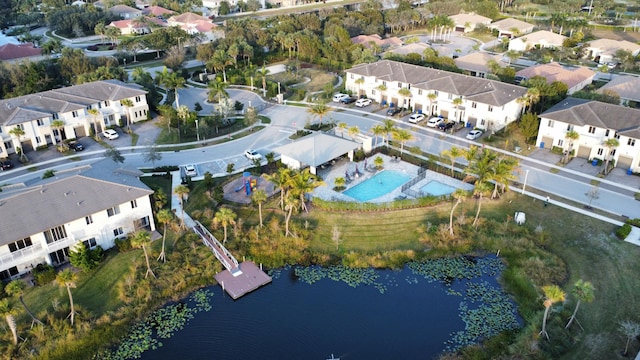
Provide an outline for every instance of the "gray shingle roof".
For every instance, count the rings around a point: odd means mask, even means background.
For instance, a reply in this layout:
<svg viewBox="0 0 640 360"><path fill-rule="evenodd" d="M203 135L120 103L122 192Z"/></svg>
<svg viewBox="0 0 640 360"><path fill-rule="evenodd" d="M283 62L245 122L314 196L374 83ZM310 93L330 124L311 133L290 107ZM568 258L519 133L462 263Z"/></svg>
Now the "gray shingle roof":
<svg viewBox="0 0 640 360"><path fill-rule="evenodd" d="M0 200L0 246L7 244L26 237L72 221L100 211L154 193L135 176L121 169L112 161L108 159L93 164L90 170L74 173L13 193L4 193Z"/></svg>
<svg viewBox="0 0 640 360"><path fill-rule="evenodd" d="M145 95L146 91L136 84L129 84L116 80L104 80L47 91L8 99L0 100L0 123L4 125L11 125L43 118L54 113L66 112L83 109L90 105L106 100L115 101L133 97Z"/></svg>
<svg viewBox="0 0 640 360"><path fill-rule="evenodd" d="M494 106L501 106L525 95L527 90L523 87L491 80L475 77L409 64L387 60L383 60L374 63L358 65L346 71L355 74L365 76L373 76L380 80L389 82L398 81L411 84L412 88L417 88L425 90L435 90L462 96L466 99L483 103Z"/></svg>
<svg viewBox="0 0 640 360"><path fill-rule="evenodd" d="M320 133L316 133L302 138L292 143L275 148L273 151L280 154L294 159L299 161L303 164L316 167L343 155L361 146L359 143L346 139Z"/></svg>
<svg viewBox="0 0 640 360"><path fill-rule="evenodd" d="M630 108L618 105L569 97L540 115L541 118L549 119L580 126L593 126L601 128L615 130L618 134L637 139L640 139L640 110Z"/></svg>

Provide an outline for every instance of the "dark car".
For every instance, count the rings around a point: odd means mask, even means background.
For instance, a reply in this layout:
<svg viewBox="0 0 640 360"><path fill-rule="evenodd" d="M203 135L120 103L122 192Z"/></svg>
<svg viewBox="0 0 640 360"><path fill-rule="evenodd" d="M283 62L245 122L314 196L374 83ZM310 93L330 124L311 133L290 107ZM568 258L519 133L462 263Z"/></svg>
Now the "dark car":
<svg viewBox="0 0 640 360"><path fill-rule="evenodd" d="M5 160L0 160L0 169L3 170L7 170L13 168L13 163L8 159L3 159Z"/></svg>
<svg viewBox="0 0 640 360"><path fill-rule="evenodd" d="M438 125L438 129L444 131L445 131L454 127L455 123L450 121L445 121L447 122L443 122L439 124Z"/></svg>
<svg viewBox="0 0 640 360"><path fill-rule="evenodd" d="M354 97L346 97L340 100L340 102L344 104L349 104L354 102L358 99Z"/></svg>
<svg viewBox="0 0 640 360"><path fill-rule="evenodd" d="M402 110L398 107L392 107L388 109L386 114L388 115L386 116L394 116L400 113L401 111Z"/></svg>
<svg viewBox="0 0 640 360"><path fill-rule="evenodd" d="M69 142L68 145L70 149L76 152L81 151L82 151L85 149L83 144L73 141L74 142Z"/></svg>

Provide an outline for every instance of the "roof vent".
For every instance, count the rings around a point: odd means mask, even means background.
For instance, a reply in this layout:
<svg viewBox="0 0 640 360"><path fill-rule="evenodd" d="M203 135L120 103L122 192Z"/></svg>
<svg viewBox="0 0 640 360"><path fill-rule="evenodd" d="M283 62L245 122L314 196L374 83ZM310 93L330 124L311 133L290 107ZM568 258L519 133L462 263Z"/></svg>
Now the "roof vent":
<svg viewBox="0 0 640 360"><path fill-rule="evenodd" d="M41 194L44 194L46 190L47 189L42 188L40 191Z"/></svg>
<svg viewBox="0 0 640 360"><path fill-rule="evenodd" d="M84 201L78 201L77 204L77 206L81 206L83 202Z"/></svg>
<svg viewBox="0 0 640 360"><path fill-rule="evenodd" d="M64 192L64 196L68 196L70 193L70 191L66 191L68 192Z"/></svg>
<svg viewBox="0 0 640 360"><path fill-rule="evenodd" d="M129 188L127 188L127 192L130 192L132 190L129 186Z"/></svg>

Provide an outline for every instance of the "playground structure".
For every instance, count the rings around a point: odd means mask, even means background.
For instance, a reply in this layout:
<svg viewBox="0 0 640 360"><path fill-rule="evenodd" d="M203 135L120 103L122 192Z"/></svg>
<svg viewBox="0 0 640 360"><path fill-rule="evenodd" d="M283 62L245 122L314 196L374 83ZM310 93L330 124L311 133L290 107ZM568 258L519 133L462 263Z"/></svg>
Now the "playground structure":
<svg viewBox="0 0 640 360"><path fill-rule="evenodd" d="M252 177L250 172L244 172L242 178L242 182L241 186L240 186L235 189L235 192L239 192L243 190L244 189L247 196L250 196L252 192L256 190L258 183L258 178L256 177Z"/></svg>

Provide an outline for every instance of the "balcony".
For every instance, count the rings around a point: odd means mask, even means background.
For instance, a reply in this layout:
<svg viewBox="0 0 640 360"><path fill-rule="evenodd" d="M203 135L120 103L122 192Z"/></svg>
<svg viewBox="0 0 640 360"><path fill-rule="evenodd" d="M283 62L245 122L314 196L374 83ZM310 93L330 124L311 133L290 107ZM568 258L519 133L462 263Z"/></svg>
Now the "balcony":
<svg viewBox="0 0 640 360"><path fill-rule="evenodd" d="M41 243L37 243L30 246L11 253L0 256L0 269L6 269L26 263L35 263L37 259L46 256L46 252L43 249Z"/></svg>
<svg viewBox="0 0 640 360"><path fill-rule="evenodd" d="M50 243L47 244L47 253L51 253L67 247L71 247L72 246L77 242L74 236L69 234L67 237L54 242Z"/></svg>

